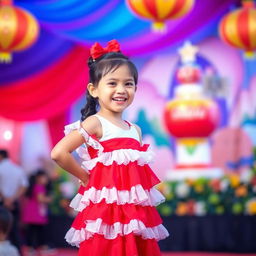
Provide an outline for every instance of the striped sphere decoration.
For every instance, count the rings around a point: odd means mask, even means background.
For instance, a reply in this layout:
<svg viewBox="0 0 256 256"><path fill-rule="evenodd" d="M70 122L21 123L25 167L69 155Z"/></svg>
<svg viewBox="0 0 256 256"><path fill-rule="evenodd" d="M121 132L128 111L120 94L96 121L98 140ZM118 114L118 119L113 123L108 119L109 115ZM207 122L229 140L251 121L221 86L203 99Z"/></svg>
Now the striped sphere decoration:
<svg viewBox="0 0 256 256"><path fill-rule="evenodd" d="M39 27L37 22L35 18L28 12L23 9L16 7L12 5L12 0L0 0L0 62L7 62L5 63L11 62L11 52L16 51L21 51L29 47L34 43L38 36L39 32Z"/></svg>
<svg viewBox="0 0 256 256"><path fill-rule="evenodd" d="M126 0L126 2L129 7L134 13L140 17L154 21L152 25L153 30L164 30L165 28L164 22L169 19L173 19L181 17L188 13L194 5L194 0Z"/></svg>
<svg viewBox="0 0 256 256"><path fill-rule="evenodd" d="M222 40L228 44L238 48L243 49L248 57L253 56L253 53L256 49L256 9L253 1L248 1L243 1L243 7L236 10L230 13L223 17L219 25L219 34Z"/></svg>

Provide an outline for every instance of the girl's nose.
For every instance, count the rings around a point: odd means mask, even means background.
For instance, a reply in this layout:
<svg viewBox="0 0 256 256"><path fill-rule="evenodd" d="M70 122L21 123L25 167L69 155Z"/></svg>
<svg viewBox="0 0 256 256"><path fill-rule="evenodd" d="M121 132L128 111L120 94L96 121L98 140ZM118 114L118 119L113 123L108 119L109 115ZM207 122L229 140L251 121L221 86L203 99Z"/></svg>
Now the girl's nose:
<svg viewBox="0 0 256 256"><path fill-rule="evenodd" d="M115 88L117 89L117 93L125 93L126 89L125 91L125 86L123 85L119 85Z"/></svg>

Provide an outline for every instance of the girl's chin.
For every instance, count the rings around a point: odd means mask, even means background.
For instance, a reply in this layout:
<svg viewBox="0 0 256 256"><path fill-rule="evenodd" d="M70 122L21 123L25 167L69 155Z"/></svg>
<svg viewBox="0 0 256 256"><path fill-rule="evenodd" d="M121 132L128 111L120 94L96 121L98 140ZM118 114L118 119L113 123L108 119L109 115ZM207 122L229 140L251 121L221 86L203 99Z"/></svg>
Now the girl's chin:
<svg viewBox="0 0 256 256"><path fill-rule="evenodd" d="M126 105L118 105L120 106L115 106L111 108L112 111L118 113L120 113L124 111L128 106Z"/></svg>

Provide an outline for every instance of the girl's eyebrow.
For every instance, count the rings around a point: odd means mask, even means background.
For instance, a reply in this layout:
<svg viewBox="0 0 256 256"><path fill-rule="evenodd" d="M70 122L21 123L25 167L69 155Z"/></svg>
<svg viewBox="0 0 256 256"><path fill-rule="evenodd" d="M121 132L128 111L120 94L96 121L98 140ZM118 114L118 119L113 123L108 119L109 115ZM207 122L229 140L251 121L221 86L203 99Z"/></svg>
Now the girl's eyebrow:
<svg viewBox="0 0 256 256"><path fill-rule="evenodd" d="M108 78L107 81L117 81L121 79L112 78ZM130 77L132 78L128 78L124 80L126 81L134 81L134 78Z"/></svg>

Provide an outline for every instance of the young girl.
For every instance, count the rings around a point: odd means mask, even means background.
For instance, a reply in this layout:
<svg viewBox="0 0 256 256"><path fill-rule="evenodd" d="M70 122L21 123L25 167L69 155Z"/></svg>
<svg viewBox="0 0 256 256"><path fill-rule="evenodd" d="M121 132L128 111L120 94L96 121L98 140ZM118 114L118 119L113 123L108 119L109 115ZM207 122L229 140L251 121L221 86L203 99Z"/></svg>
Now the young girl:
<svg viewBox="0 0 256 256"><path fill-rule="evenodd" d="M138 126L122 119L123 111L133 102L138 78L137 70L134 64L120 52L119 43L115 40L111 40L106 48L102 48L97 42L91 47L91 56L88 61L90 81L87 87L87 102L85 107L81 110L82 116L81 120L66 126L64 131L66 135L54 148L51 153L51 157L63 168L77 177L80 181L81 185L78 193L71 203L71 207L79 212L65 238L71 244L79 247L79 256L110 256L115 255L122 256L159 256L160 252L157 241L166 238L168 234L155 207L165 199L153 186L160 182L148 165L152 158L152 154L148 149L148 145L142 144L141 137L141 132ZM81 167L75 160L70 153L76 149L83 161Z"/></svg>
<svg viewBox="0 0 256 256"><path fill-rule="evenodd" d="M46 240L46 233L45 229L48 222L48 205L52 199L47 194L46 188L48 184L49 180L47 175L45 171L40 169L34 174L30 177L28 191L27 189L26 198L24 204L22 218L23 222L27 225L27 233L26 231L27 244L29 248L29 255L35 255L37 249L41 248L41 253L47 251Z"/></svg>

